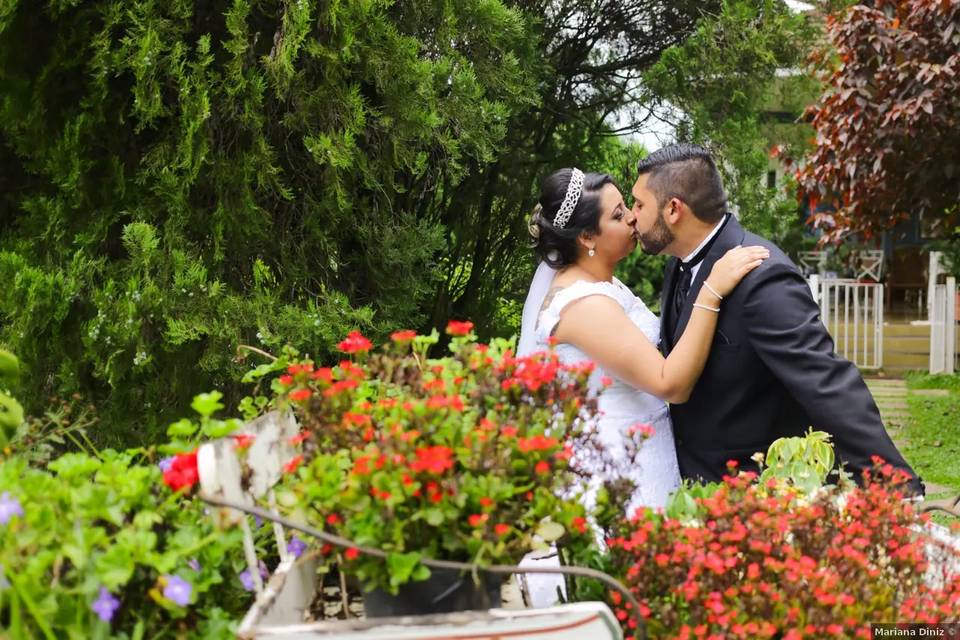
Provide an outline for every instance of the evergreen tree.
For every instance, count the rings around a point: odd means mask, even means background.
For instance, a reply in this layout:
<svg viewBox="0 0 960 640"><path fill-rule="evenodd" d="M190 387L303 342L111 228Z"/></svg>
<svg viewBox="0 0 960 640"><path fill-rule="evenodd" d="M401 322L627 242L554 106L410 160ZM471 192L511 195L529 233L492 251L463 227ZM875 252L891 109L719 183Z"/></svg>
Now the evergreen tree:
<svg viewBox="0 0 960 640"><path fill-rule="evenodd" d="M3 194L0 233L0 340L18 352L27 371L23 396L36 412L49 392L79 392L98 401L113 432L104 442L148 438L196 392L212 385L227 390L246 364L233 361L240 343L275 350L287 341L307 351L331 346L352 327L381 334L388 328L423 325L429 296L443 276L445 244L443 221L422 211L442 185L452 184L494 157L512 113L531 104L530 48L524 14L497 1L390 2L359 0L349 2L101 0L83 3L66 0L44 3L12 2L0 14L0 178Z"/></svg>

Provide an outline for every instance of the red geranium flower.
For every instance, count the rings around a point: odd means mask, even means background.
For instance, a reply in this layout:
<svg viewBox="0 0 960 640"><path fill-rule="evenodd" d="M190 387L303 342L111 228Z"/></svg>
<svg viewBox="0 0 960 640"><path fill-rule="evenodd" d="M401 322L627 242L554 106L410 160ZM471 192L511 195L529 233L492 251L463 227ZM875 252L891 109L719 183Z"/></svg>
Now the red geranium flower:
<svg viewBox="0 0 960 640"><path fill-rule="evenodd" d="M411 463L410 467L413 471L418 472L425 471L439 474L453 467L453 449L443 446L419 447L415 452L417 459Z"/></svg>
<svg viewBox="0 0 960 640"><path fill-rule="evenodd" d="M365 337L358 331L353 331L348 334L347 338L340 342L337 346L339 350L348 353L360 353L369 351L373 345L371 341Z"/></svg>
<svg viewBox="0 0 960 640"><path fill-rule="evenodd" d="M473 514L468 517L468 523L473 527L478 527L485 523L488 520L489 516L488 514Z"/></svg>
<svg viewBox="0 0 960 640"><path fill-rule="evenodd" d="M304 455L297 455L290 460L284 465L283 470L286 473L292 473L296 471L296 470L304 460Z"/></svg>
<svg viewBox="0 0 960 640"><path fill-rule="evenodd" d="M401 343L406 343L412 341L417 335L416 331L410 330L401 330L395 332L391 334L391 338L394 342Z"/></svg>
<svg viewBox="0 0 960 640"><path fill-rule="evenodd" d="M556 447L559 443L557 439L542 435L538 435L527 438L522 438L518 440L518 447L523 452L537 451L550 449Z"/></svg>
<svg viewBox="0 0 960 640"><path fill-rule="evenodd" d="M289 394L289 398L294 401L304 401L308 399L312 394L311 389L297 389Z"/></svg>
<svg viewBox="0 0 960 640"><path fill-rule="evenodd" d="M333 377L332 369L329 367L322 367L313 372L310 377L315 380L321 380L325 382L332 382Z"/></svg>
<svg viewBox="0 0 960 640"><path fill-rule="evenodd" d="M577 532L581 533L585 533L586 529L586 519L581 516L576 516L571 520L571 525Z"/></svg>
<svg viewBox="0 0 960 640"><path fill-rule="evenodd" d="M496 535L501 536L507 534L510 530L510 526L503 523L499 523L494 526L494 531Z"/></svg>
<svg viewBox="0 0 960 640"><path fill-rule="evenodd" d="M177 455L167 469L163 474L163 481L170 489L176 492L182 489L188 489L198 482L199 478L197 464L197 450L189 453Z"/></svg>
<svg viewBox="0 0 960 640"><path fill-rule="evenodd" d="M446 327L446 333L453 336L465 336L469 334L474 327L474 323L469 321L462 321L450 320Z"/></svg>
<svg viewBox="0 0 960 640"><path fill-rule="evenodd" d="M235 442L235 449L242 451L250 447L255 439L255 436L248 434L236 434L232 436Z"/></svg>

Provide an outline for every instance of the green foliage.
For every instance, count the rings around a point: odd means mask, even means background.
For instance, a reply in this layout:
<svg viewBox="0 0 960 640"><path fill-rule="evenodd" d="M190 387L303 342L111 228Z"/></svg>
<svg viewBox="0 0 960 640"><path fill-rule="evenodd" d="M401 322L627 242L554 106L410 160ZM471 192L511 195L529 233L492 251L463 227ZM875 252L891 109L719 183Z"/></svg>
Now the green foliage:
<svg viewBox="0 0 960 640"><path fill-rule="evenodd" d="M689 39L667 51L644 77L650 89L681 111L676 133L680 139L705 144L717 155L730 200L746 228L791 247L800 243L801 220L794 197L785 197L785 189L768 188L765 177L770 166L769 153L774 144L792 149L803 148L811 134L809 126L795 122L818 89L816 81L800 75L784 76L803 64L815 30L804 15L795 13L779 0L724 0L718 12L706 16ZM779 122L780 113L788 116L788 122Z"/></svg>
<svg viewBox="0 0 960 640"><path fill-rule="evenodd" d="M833 470L835 457L829 433L811 430L803 437L793 437L779 438L771 444L764 459L760 481L764 483L770 480L778 481L796 487L807 494L823 486L829 473Z"/></svg>
<svg viewBox="0 0 960 640"><path fill-rule="evenodd" d="M13 354L0 348L0 448L6 447L14 432L23 422L23 409L19 402L10 395L6 390L7 385L16 379L19 374L19 361Z"/></svg>
<svg viewBox="0 0 960 640"><path fill-rule="evenodd" d="M495 156L511 112L532 105L530 76L521 60L526 48L524 15L498 1L300 3L235 0L208 3L99 0L81 5L6 3L0 15L0 188L0 282L0 339L20 354L27 374L19 389L29 411L40 412L47 394L80 392L100 406L105 427L93 436L100 444L158 440L164 423L184 411L196 388L218 388L234 403L244 365L233 358L239 344L276 350L288 342L307 352L358 327L377 333L385 326L420 326L443 273L444 224L423 210L440 184L453 185Z"/></svg>
<svg viewBox="0 0 960 640"><path fill-rule="evenodd" d="M0 9L0 280L0 342L19 354L26 372L16 390L30 413L42 413L46 396L78 393L98 406L103 425L90 436L100 445L158 441L166 423L185 412L196 388L219 389L230 406L239 400L246 345L277 353L286 343L307 354L357 328L382 339L388 327L439 328L451 317L473 317L484 336L512 333L533 265L527 245L527 218L540 178L561 165L616 172L636 162L635 151L613 140L612 114L637 110L636 83L665 48L680 43L718 2L599 2L588 20L572 25L568 16L583 8L577 0L509 2L502 0L302 2L238 0L26 3L13 0ZM628 265L624 279L652 299L658 268Z"/></svg>
<svg viewBox="0 0 960 640"><path fill-rule="evenodd" d="M761 472L758 479L762 486L769 487L771 482L779 488L793 487L805 494L811 494L823 486L834 465L835 456L829 433L811 430L803 437L789 437L779 438L770 444L766 453L759 452L754 456L759 462ZM693 524L701 522L706 513L703 507L703 500L712 497L723 483L699 483L686 481L670 497L664 512L667 517L685 524ZM731 475L736 471L731 468Z"/></svg>
<svg viewBox="0 0 960 640"><path fill-rule="evenodd" d="M960 490L960 471L956 462L960 451L960 436L957 429L957 417L960 413L960 375L935 375L917 374L908 378L908 386L912 389L946 389L950 391L949 395L940 397L908 394L907 401L909 412L909 419L904 426L902 436L905 442L902 447L903 453L925 481L951 488L954 494Z"/></svg>
<svg viewBox="0 0 960 640"><path fill-rule="evenodd" d="M65 399L51 398L50 405L41 415L27 417L14 432L8 444L10 455L23 459L34 467L43 468L52 460L65 453L78 451L94 454L96 450L88 435L98 423L94 407L84 405L76 398Z"/></svg>
<svg viewBox="0 0 960 640"><path fill-rule="evenodd" d="M140 453L105 450L96 457L80 453L67 454L50 463L46 471L29 467L23 459L14 456L0 462L0 496L5 500L15 500L23 512L0 524L0 581L7 585L0 595L0 618L14 638L183 637L184 632L199 637L232 638L236 620L249 602L232 578L231 567L241 564L240 530L218 531L204 514L202 504L179 500L163 487L157 465L143 463ZM190 596L182 607L163 592L174 575L190 584ZM105 588L119 605L109 622L98 616L93 607Z"/></svg>

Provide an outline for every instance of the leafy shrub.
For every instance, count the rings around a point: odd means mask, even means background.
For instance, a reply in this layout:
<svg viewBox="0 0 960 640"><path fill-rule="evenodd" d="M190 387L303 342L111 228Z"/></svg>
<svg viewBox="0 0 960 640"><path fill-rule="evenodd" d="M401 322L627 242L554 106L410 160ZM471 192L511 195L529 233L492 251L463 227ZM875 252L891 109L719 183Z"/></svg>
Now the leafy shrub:
<svg viewBox="0 0 960 640"><path fill-rule="evenodd" d="M239 566L239 531L216 531L201 504L183 500L163 486L158 465L144 464L138 453L105 450L96 457L79 453L66 454L39 471L15 456L0 462L0 582L0 624L15 637L73 638L122 637L181 637L185 632L205 637L230 637L235 619L250 599L243 597L238 580L227 581L231 566Z"/></svg>

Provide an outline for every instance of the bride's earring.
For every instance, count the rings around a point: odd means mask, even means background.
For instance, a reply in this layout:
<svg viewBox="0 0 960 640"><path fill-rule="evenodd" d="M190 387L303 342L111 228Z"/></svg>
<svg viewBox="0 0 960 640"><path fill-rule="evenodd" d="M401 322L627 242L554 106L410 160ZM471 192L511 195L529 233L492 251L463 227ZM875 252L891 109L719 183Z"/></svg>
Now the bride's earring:
<svg viewBox="0 0 960 640"><path fill-rule="evenodd" d="M589 248L588 255L589 257L593 257L595 255L595 251L592 247L590 250Z"/></svg>

